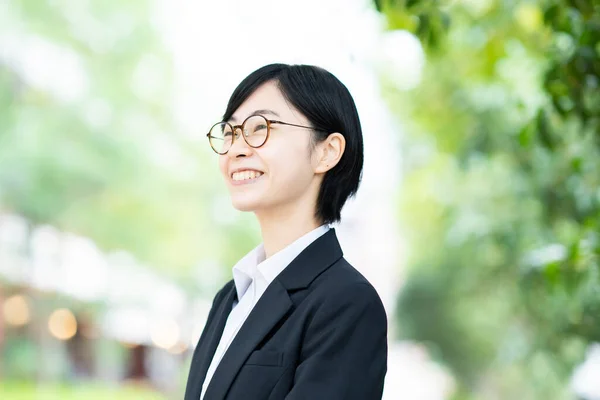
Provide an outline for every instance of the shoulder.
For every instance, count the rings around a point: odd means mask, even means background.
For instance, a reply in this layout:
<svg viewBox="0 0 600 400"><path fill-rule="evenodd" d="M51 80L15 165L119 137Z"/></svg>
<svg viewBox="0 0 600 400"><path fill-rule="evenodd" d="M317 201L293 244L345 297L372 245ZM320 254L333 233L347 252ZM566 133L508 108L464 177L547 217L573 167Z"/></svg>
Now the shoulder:
<svg viewBox="0 0 600 400"><path fill-rule="evenodd" d="M378 293L371 283L358 271L349 263L343 257L316 278L310 286L310 296L322 311L336 312L345 309L353 309L357 312L370 312L372 317L382 321L387 321L384 306Z"/></svg>
<svg viewBox="0 0 600 400"><path fill-rule="evenodd" d="M234 287L234 281L233 279L224 284L224 285L216 294L213 299L213 306L221 302L229 291Z"/></svg>
<svg viewBox="0 0 600 400"><path fill-rule="evenodd" d="M377 292L370 282L344 258L342 257L316 278L311 285L316 288L321 287L327 288L329 292L333 291L338 295L350 295L353 290L358 290L368 296L379 298Z"/></svg>

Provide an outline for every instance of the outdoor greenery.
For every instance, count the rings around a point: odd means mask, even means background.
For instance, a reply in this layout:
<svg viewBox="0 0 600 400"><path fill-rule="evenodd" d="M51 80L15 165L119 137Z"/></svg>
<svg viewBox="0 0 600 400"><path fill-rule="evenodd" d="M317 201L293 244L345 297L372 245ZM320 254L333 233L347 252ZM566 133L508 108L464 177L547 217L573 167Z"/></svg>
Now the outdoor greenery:
<svg viewBox="0 0 600 400"><path fill-rule="evenodd" d="M411 91L396 87L392 70L381 76L385 97L402 126L403 183L397 217L409 244L408 277L398 298L396 321L400 336L427 344L435 358L450 368L458 382L457 399L569 399L568 380L589 344L600 340L600 4L595 0L372 0L392 30L407 30L419 36L428 58L420 85ZM214 165L215 159L200 132L188 132L175 121L174 69L168 47L162 42L153 1L90 0L85 2L24 0L0 2L0 212L17 213L35 225L47 224L92 238L105 252L126 249L142 262L197 295L201 271L231 267L253 244L256 224L227 214L228 202ZM38 391L57 398L120 398L121 394L107 389L0 383L0 391L16 399L34 399ZM145 392L124 388L123 398L145 398Z"/></svg>
<svg viewBox="0 0 600 400"><path fill-rule="evenodd" d="M84 399L97 400L110 398L116 400L132 399L145 400L161 400L166 398L154 391L147 390L142 387L138 387L134 386L113 388L91 384L86 384L75 386L71 386L44 384L35 384L31 382L23 383L4 383L0 382L0 392L7 398L13 400L35 400L43 398L45 400L67 400Z"/></svg>
<svg viewBox="0 0 600 400"><path fill-rule="evenodd" d="M141 0L128 2L95 0L85 2L24 0L0 3L0 36L3 40L0 58L0 211L19 213L34 224L51 224L62 230L90 237L106 252L124 249L131 252L143 263L193 289L197 282L189 279L200 261L229 265L250 249L240 238L255 234L255 226L228 220L215 211L225 199L215 169L216 161L200 132L185 132L175 121L173 71L170 55L160 35L153 1ZM32 70L30 59L38 66Z"/></svg>
<svg viewBox="0 0 600 400"><path fill-rule="evenodd" d="M404 124L404 182L400 212L403 229L409 241L409 276L398 301L397 322L401 336L427 343L435 356L451 368L461 386L456 398L521 398L554 399L567 398L568 379L590 343L600 339L600 4L593 0L475 0L451 1L419 0L375 0L376 7L386 16L390 30L405 29L419 35L428 60L421 84L412 91L397 90L389 76L382 76L387 100Z"/></svg>

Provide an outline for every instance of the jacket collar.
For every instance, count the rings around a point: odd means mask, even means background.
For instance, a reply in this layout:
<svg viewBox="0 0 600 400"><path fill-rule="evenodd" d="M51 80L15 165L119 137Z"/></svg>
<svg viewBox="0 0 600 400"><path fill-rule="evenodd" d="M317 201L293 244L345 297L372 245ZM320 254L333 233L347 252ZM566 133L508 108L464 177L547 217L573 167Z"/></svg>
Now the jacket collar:
<svg viewBox="0 0 600 400"><path fill-rule="evenodd" d="M287 291L307 288L315 278L343 256L342 251L333 228L329 231L317 239L299 254L268 287L251 312L223 357L212 378L205 395L205 400L224 399L238 372L248 357L257 346L281 319L291 312L293 304ZM224 327L224 323L220 322L207 351L202 353L207 359L204 363L208 364L214 354L216 346ZM228 308L224 310L220 308L221 312L229 313L235 291L235 286L231 285L230 292L226 298L230 299L227 303ZM203 380L197 385L201 388L206 372L203 364L202 374L197 378Z"/></svg>
<svg viewBox="0 0 600 400"><path fill-rule="evenodd" d="M291 262L282 272L277 278L288 291L307 288L314 279L343 256L343 253L334 229L333 228L312 243Z"/></svg>

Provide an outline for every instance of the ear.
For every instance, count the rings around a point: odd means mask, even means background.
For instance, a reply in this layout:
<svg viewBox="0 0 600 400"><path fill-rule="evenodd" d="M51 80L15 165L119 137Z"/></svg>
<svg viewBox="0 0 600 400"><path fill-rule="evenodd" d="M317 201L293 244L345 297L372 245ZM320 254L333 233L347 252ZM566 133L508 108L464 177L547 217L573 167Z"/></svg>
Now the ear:
<svg viewBox="0 0 600 400"><path fill-rule="evenodd" d="M337 133L332 133L323 141L317 144L315 151L315 173L324 173L335 167L340 160L344 152L346 144L345 138L342 134L335 132Z"/></svg>

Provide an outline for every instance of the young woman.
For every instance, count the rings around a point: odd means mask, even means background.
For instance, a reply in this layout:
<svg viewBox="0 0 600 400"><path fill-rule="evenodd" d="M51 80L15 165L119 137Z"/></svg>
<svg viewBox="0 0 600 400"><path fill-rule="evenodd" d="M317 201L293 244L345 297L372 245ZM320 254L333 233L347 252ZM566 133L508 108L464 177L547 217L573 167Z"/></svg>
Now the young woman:
<svg viewBox="0 0 600 400"><path fill-rule="evenodd" d="M221 123L215 124L207 135L211 146L218 155L219 165L236 209L254 212L260 225L263 243L233 266L233 279L216 294L205 327L194 352L185 395L185 400L254 400L381 399L387 366L387 318L380 298L370 283L345 260L334 230L329 225L340 220L341 210L348 197L356 193L360 180L363 162L363 143L360 122L354 102L347 88L331 73L315 66L274 64L260 68L242 81L231 96Z"/></svg>

